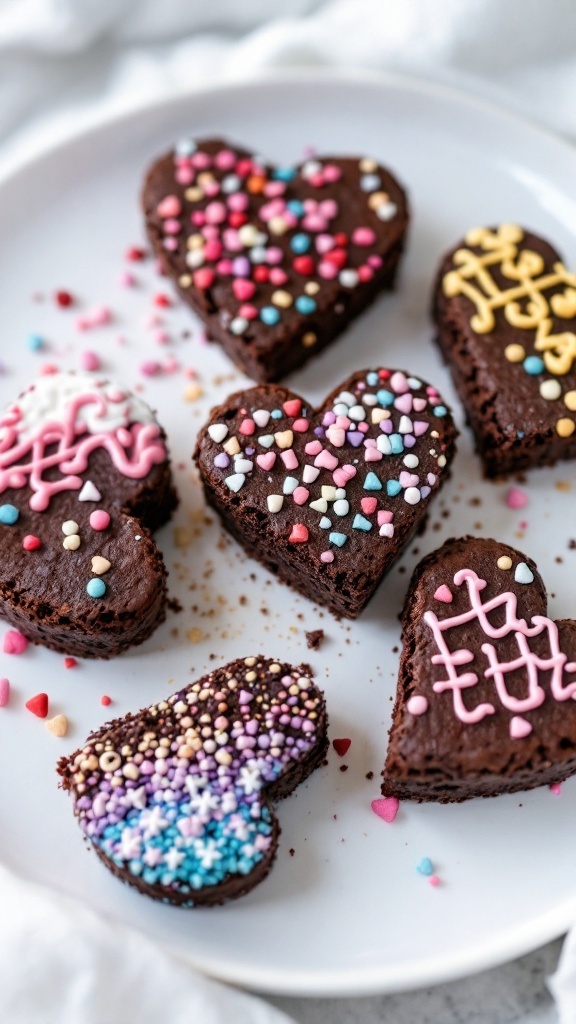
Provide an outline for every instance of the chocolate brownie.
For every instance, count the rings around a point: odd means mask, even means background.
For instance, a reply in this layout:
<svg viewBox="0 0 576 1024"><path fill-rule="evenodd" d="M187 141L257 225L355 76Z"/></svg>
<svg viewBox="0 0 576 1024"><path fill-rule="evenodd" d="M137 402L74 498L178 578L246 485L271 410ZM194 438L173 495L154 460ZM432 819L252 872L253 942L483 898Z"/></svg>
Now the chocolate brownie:
<svg viewBox="0 0 576 1024"><path fill-rule="evenodd" d="M159 703L105 725L91 735L81 749L58 764L63 787L72 793L75 816L94 850L113 874L152 898L186 907L216 905L245 894L266 877L275 858L280 828L270 804L288 795L322 763L327 749L327 720L324 696L311 678L309 666L294 667L259 656L240 659L213 672Z"/></svg>
<svg viewBox="0 0 576 1024"><path fill-rule="evenodd" d="M234 362L249 376L260 382L279 380L333 340L383 289L392 289L408 225L406 193L392 174L371 158L315 157L298 166L273 167L247 150L219 139L193 141L186 139L152 165L146 177L142 199L147 232L155 255L183 298L205 322L209 338L219 343Z"/></svg>
<svg viewBox="0 0 576 1024"><path fill-rule="evenodd" d="M79 374L60 373L43 377L25 391L0 419L0 539L3 569L0 584L0 614L29 639L72 656L110 657L146 639L166 615L166 569L150 533L167 521L176 503L164 433L148 406L126 390L101 379Z"/></svg>
<svg viewBox="0 0 576 1024"><path fill-rule="evenodd" d="M548 619L545 587L533 561L515 549L494 540L466 537L450 540L420 563L413 575L403 613L403 650L382 790L384 795L420 801L460 801L477 796L493 796L560 782L576 772L576 621Z"/></svg>
<svg viewBox="0 0 576 1024"><path fill-rule="evenodd" d="M543 239L515 225L504 224L496 228L474 228L443 260L434 291L434 318L438 331L436 340L452 373L454 383L465 408L487 476L492 477L576 457L576 276L564 267L556 250Z"/></svg>
<svg viewBox="0 0 576 1024"><path fill-rule="evenodd" d="M456 432L450 412L434 387L400 370L380 369L356 372L333 391L318 411L282 386L264 385L237 393L212 411L209 423L199 432L195 455L208 503L217 510L226 528L253 557L309 598L327 605L332 611L355 619L426 516L430 502L446 478L455 449Z"/></svg>

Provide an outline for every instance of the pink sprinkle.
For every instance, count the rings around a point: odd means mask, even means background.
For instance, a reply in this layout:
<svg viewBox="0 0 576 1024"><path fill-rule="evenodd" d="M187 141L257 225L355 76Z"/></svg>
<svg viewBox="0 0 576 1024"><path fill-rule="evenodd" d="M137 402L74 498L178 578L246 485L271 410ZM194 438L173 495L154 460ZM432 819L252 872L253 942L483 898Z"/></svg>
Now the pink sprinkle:
<svg viewBox="0 0 576 1024"><path fill-rule="evenodd" d="M561 791L561 783L555 783L550 785L550 790L553 794L557 796L560 795ZM0 685L1 683L3 681L0 681Z"/></svg>
<svg viewBox="0 0 576 1024"><path fill-rule="evenodd" d="M163 345L168 343L170 339L169 333L164 329L160 329L155 332L155 341L159 344Z"/></svg>
<svg viewBox="0 0 576 1024"><path fill-rule="evenodd" d="M42 365L40 371L41 375L52 375L59 372L58 365L50 363L46 363Z"/></svg>
<svg viewBox="0 0 576 1024"><path fill-rule="evenodd" d="M373 497L365 497L361 499L361 507L363 512L367 515L373 514L376 510L377 506L377 499Z"/></svg>
<svg viewBox="0 0 576 1024"><path fill-rule="evenodd" d="M532 725L525 719L520 716L513 716L510 721L509 732L512 739L520 739L524 738L532 732Z"/></svg>
<svg viewBox="0 0 576 1024"><path fill-rule="evenodd" d="M119 278L119 284L123 287L131 287L135 286L136 282L136 278L133 274L126 270L122 272Z"/></svg>
<svg viewBox="0 0 576 1024"><path fill-rule="evenodd" d="M322 552L320 556L320 560L324 563L330 563L334 561L334 553L329 550Z"/></svg>
<svg viewBox="0 0 576 1024"><path fill-rule="evenodd" d="M180 199L174 195L168 195L157 205L157 214L162 218L170 218L179 216L182 209Z"/></svg>
<svg viewBox="0 0 576 1024"><path fill-rule="evenodd" d="M374 813L388 823L393 822L397 814L399 803L398 799L394 797L377 798L371 802L371 807Z"/></svg>
<svg viewBox="0 0 576 1024"><path fill-rule="evenodd" d="M373 245L376 240L376 236L374 232L371 228L363 227L356 228L352 234L352 242L357 245L362 246L368 246Z"/></svg>
<svg viewBox="0 0 576 1024"><path fill-rule="evenodd" d="M309 495L309 490L304 487L300 486L295 488L292 496L294 501L297 505L304 505L308 499Z"/></svg>
<svg viewBox="0 0 576 1024"><path fill-rule="evenodd" d="M92 325L98 326L107 324L111 321L112 317L110 309L104 306L100 306L95 308L89 315L90 321Z"/></svg>
<svg viewBox="0 0 576 1024"><path fill-rule="evenodd" d="M80 365L83 370L92 371L100 370L101 364L101 360L97 353L87 350L80 354Z"/></svg>
<svg viewBox="0 0 576 1024"><path fill-rule="evenodd" d="M172 356L165 359L162 365L162 370L166 373L173 373L179 370L180 366L179 362Z"/></svg>
<svg viewBox="0 0 576 1024"><path fill-rule="evenodd" d="M433 887L438 887L440 884L440 878L436 875L431 875L428 880L429 884Z"/></svg>
<svg viewBox="0 0 576 1024"><path fill-rule="evenodd" d="M156 361L151 360L147 360L140 364L140 373L146 376L154 376L161 372L161 365Z"/></svg>
<svg viewBox="0 0 576 1024"><path fill-rule="evenodd" d="M453 596L449 588L446 584L442 584L442 585L438 587L434 594L434 598L439 601L445 603L451 603L453 600Z"/></svg>
<svg viewBox="0 0 576 1024"><path fill-rule="evenodd" d="M8 678L2 678L0 681L0 707L4 707L8 704L10 695L10 684Z"/></svg>
<svg viewBox="0 0 576 1024"><path fill-rule="evenodd" d="M427 698L422 695L413 695L408 701L406 707L409 713L415 716L419 716L425 713L428 709L429 704Z"/></svg>
<svg viewBox="0 0 576 1024"><path fill-rule="evenodd" d="M90 515L89 521L92 528L97 531L103 531L110 525L110 517L109 513L101 509L99 509L92 512Z"/></svg>
<svg viewBox="0 0 576 1024"><path fill-rule="evenodd" d="M528 503L528 495L520 489L516 487L511 487L506 494L506 503L508 508L513 509L520 509L525 507Z"/></svg>
<svg viewBox="0 0 576 1024"><path fill-rule="evenodd" d="M28 647L28 640L19 631L9 630L5 635L3 639L3 653L10 654L18 655L23 653Z"/></svg>

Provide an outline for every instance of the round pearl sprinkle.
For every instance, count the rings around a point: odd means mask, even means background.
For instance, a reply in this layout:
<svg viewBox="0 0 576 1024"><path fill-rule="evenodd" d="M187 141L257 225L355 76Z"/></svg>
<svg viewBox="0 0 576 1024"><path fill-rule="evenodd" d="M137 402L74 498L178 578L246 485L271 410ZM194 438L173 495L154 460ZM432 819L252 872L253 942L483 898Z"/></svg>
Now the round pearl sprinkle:
<svg viewBox="0 0 576 1024"><path fill-rule="evenodd" d="M541 382L539 390L541 397L548 401L553 401L559 399L561 396L562 390L559 381L552 379Z"/></svg>
<svg viewBox="0 0 576 1024"><path fill-rule="evenodd" d="M78 534L79 530L79 526L74 520L69 520L62 523L62 531L66 536L70 536Z"/></svg>
<svg viewBox="0 0 576 1024"><path fill-rule="evenodd" d="M4 525L13 525L18 521L20 513L16 507L10 504L0 505L0 523Z"/></svg>
<svg viewBox="0 0 576 1024"><path fill-rule="evenodd" d="M571 411L576 411L576 390L572 390L567 392L564 396L564 402L567 408Z"/></svg>
<svg viewBox="0 0 576 1024"><path fill-rule="evenodd" d="M90 371L96 371L100 369L101 365L101 360L97 353L87 350L80 354L80 365L83 370Z"/></svg>
<svg viewBox="0 0 576 1024"><path fill-rule="evenodd" d="M508 555L503 555L498 558L497 563L498 568L502 570L507 571L512 568L512 560Z"/></svg>
<svg viewBox="0 0 576 1024"><path fill-rule="evenodd" d="M525 350L521 344L508 344L504 351L505 358L512 363L516 363L523 362L526 355Z"/></svg>
<svg viewBox="0 0 576 1024"><path fill-rule="evenodd" d="M567 437L571 436L576 428L574 421L567 417L563 417L558 420L556 424L556 431L560 437Z"/></svg>
<svg viewBox="0 0 576 1024"><path fill-rule="evenodd" d="M103 531L110 525L110 514L104 510L99 509L92 512L89 519L90 525L95 531Z"/></svg>
<svg viewBox="0 0 576 1024"><path fill-rule="evenodd" d="M528 503L528 497L526 493L517 487L511 487L506 494L506 504L509 509L520 509L525 507Z"/></svg>
<svg viewBox="0 0 576 1024"><path fill-rule="evenodd" d="M260 319L268 326L272 326L278 323L280 316L278 309L272 306L263 306L260 312Z"/></svg>
<svg viewBox="0 0 576 1024"><path fill-rule="evenodd" d="M107 589L106 584L102 579L94 578L89 581L86 587L86 591L90 597L97 599L103 597Z"/></svg>
<svg viewBox="0 0 576 1024"><path fill-rule="evenodd" d="M428 709L428 701L426 697L422 695L413 695L408 701L406 707L409 713L415 716L419 716L425 713Z"/></svg>
<svg viewBox="0 0 576 1024"><path fill-rule="evenodd" d="M312 314L317 308L315 300L307 295L297 297L295 304L297 309L301 314L308 315Z"/></svg>
<svg viewBox="0 0 576 1024"><path fill-rule="evenodd" d="M41 548L42 544L41 539L34 535L28 535L24 537L22 544L23 549L27 551L35 551Z"/></svg>
<svg viewBox="0 0 576 1024"><path fill-rule="evenodd" d="M537 375L545 371L545 367L544 362L537 356L529 356L524 360L523 364L525 371L531 375Z"/></svg>
<svg viewBox="0 0 576 1024"><path fill-rule="evenodd" d="M34 352L41 351L44 347L45 343L43 338L34 334L28 336L27 342L29 350Z"/></svg>
<svg viewBox="0 0 576 1024"><path fill-rule="evenodd" d="M80 546L81 540L78 534L72 534L67 536L63 542L63 547L67 550L77 550Z"/></svg>

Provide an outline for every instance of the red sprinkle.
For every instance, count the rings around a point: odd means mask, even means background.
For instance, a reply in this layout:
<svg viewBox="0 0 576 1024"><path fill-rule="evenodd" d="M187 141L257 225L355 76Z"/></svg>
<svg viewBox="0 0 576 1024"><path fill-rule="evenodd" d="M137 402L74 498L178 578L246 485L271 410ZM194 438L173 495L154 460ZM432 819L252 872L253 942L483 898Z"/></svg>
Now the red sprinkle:
<svg viewBox="0 0 576 1024"><path fill-rule="evenodd" d="M140 261L145 259L147 255L147 251L139 247L130 247L126 252L126 259L130 261Z"/></svg>
<svg viewBox="0 0 576 1024"><path fill-rule="evenodd" d="M64 308L68 307L74 304L74 298L71 293L65 290L58 290L55 294L55 299L58 306Z"/></svg>
<svg viewBox="0 0 576 1024"><path fill-rule="evenodd" d="M27 709L40 718L46 718L48 713L48 695L45 693L39 693L27 701L25 705Z"/></svg>
<svg viewBox="0 0 576 1024"><path fill-rule="evenodd" d="M303 524L294 524L289 538L289 542L294 543L305 543L308 541L309 535L307 527Z"/></svg>
<svg viewBox="0 0 576 1024"><path fill-rule="evenodd" d="M155 295L153 299L154 304L159 307L166 308L171 306L171 301L169 297L162 293L158 293L160 294Z"/></svg>
<svg viewBox="0 0 576 1024"><path fill-rule="evenodd" d="M109 696L105 695L103 695L100 701L101 705L105 706L109 706L112 702L112 700Z"/></svg>
<svg viewBox="0 0 576 1024"><path fill-rule="evenodd" d="M342 757L346 754L349 749L351 745L351 739L347 738L340 738L332 740L332 744L337 754Z"/></svg>
<svg viewBox="0 0 576 1024"><path fill-rule="evenodd" d="M22 545L24 550L29 551L33 551L37 550L42 547L42 542L37 536L33 535L28 535L24 537Z"/></svg>
<svg viewBox="0 0 576 1024"><path fill-rule="evenodd" d="M300 399L290 399L284 402L282 407L284 411L287 416L294 417L298 416L300 412L302 407L302 403Z"/></svg>
<svg viewBox="0 0 576 1024"><path fill-rule="evenodd" d="M65 657L64 664L66 669L70 669L76 667L78 663L74 657Z"/></svg>

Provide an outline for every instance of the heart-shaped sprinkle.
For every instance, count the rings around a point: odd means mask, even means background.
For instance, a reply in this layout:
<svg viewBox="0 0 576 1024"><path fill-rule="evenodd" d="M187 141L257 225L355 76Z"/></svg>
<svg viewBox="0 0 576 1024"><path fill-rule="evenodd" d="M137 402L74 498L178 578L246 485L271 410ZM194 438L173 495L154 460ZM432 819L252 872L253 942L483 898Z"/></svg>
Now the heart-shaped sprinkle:
<svg viewBox="0 0 576 1024"><path fill-rule="evenodd" d="M71 758L62 758L57 766L65 788L73 795L74 811L82 830L104 863L115 875L154 898L181 906L213 905L244 894L268 874L278 846L279 827L270 805L273 801L287 795L323 761L327 749L326 714L323 696L304 665L297 668L269 659L252 657L229 664L152 706L100 727Z"/></svg>
<svg viewBox="0 0 576 1024"><path fill-rule="evenodd" d="M393 822L397 814L399 806L399 800L394 797L376 798L371 803L371 807L374 813L383 820L388 823Z"/></svg>
<svg viewBox="0 0 576 1024"><path fill-rule="evenodd" d="M148 174L143 195L147 229L154 252L184 298L206 322L207 331L250 376L261 381L278 379L334 339L352 316L360 312L380 289L391 288L407 225L408 215L404 191L388 171L378 165L374 175L366 176L361 169L362 161L346 158L314 161L317 171L307 174L308 162L299 167L274 168L247 151L218 140L195 141L195 153L183 156L178 149L155 163ZM232 166L222 167L221 153L231 154Z"/></svg>
<svg viewBox="0 0 576 1024"><path fill-rule="evenodd" d="M531 584L534 580L534 574L526 562L521 562L517 564L514 575L515 582L522 584Z"/></svg>
<svg viewBox="0 0 576 1024"><path fill-rule="evenodd" d="M68 722L67 718L64 714L60 714L45 722L45 729L56 737L62 737L66 735L68 730Z"/></svg>
<svg viewBox="0 0 576 1024"><path fill-rule="evenodd" d="M310 410L302 399L279 387L254 388L231 396L225 404L213 410L211 422L200 432L195 454L208 502L219 511L226 526L280 576L309 596L348 616L357 615L423 518L428 502L441 485L454 451L455 428L437 390L403 372L381 368L353 375L331 394L319 411ZM422 402L423 441L404 433L406 414L395 408L395 398L419 397ZM275 429L270 435L247 434L245 425L265 411ZM388 415L383 421L368 414L378 407ZM221 460L229 452L235 464ZM356 422L359 431L349 429Z"/></svg>
<svg viewBox="0 0 576 1024"><path fill-rule="evenodd" d="M332 744L337 754L342 757L346 754L349 749L351 745L351 740L348 738L339 738L333 740Z"/></svg>
<svg viewBox="0 0 576 1024"><path fill-rule="evenodd" d="M40 718L46 718L48 713L48 708L49 702L47 694L42 692L29 699L25 704L25 707L35 715Z"/></svg>
<svg viewBox="0 0 576 1024"><path fill-rule="evenodd" d="M552 621L546 614L546 588L535 569L530 569L521 552L492 540L469 537L449 540L439 550L427 556L414 571L403 614L403 649L382 790L384 796L419 800L458 801L472 797L496 795L560 781L576 772L573 752L576 745L576 620ZM529 570L530 586L517 586L498 566L503 559ZM450 606L439 604L438 574L451 583Z"/></svg>

